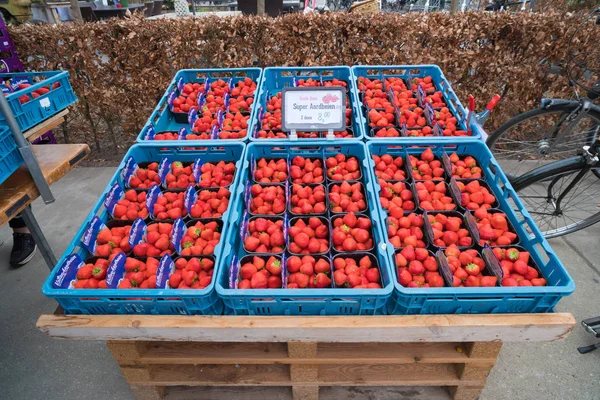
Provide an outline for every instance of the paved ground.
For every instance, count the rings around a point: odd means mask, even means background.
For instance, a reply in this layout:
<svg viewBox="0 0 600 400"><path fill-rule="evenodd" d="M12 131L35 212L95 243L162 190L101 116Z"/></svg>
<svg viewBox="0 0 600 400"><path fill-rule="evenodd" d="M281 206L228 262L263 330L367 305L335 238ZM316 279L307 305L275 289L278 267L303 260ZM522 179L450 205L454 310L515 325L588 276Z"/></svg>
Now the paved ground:
<svg viewBox="0 0 600 400"><path fill-rule="evenodd" d="M20 270L11 270L7 264L12 243L9 228L0 229L0 240L5 242L0 248L0 265L0 315L4 321L0 326L0 385L3 399L83 399L90 400L131 399L129 390L117 366L102 342L63 341L50 339L35 329L35 322L40 314L54 312L57 303L42 296L40 289L49 272L39 253L30 264ZM550 343L505 344L498 361L488 380L482 399L572 399L583 400L600 398L600 351L582 356L576 351L576 347L593 343L594 339L578 326L566 340ZM34 204L34 211L57 257L62 253L83 221L113 173L113 168L80 168L71 172L52 187L58 201L46 207L40 200ZM600 314L600 225L566 238L552 240L551 244L577 283L577 291L558 305L557 310L572 312L578 321ZM364 399L433 398L408 389L372 390L363 388L343 395L337 390L323 390L323 398L343 398ZM199 398L286 398L285 393L281 396L267 396L255 391L251 395L217 395L207 390ZM434 398L445 398L444 394L438 394Z"/></svg>

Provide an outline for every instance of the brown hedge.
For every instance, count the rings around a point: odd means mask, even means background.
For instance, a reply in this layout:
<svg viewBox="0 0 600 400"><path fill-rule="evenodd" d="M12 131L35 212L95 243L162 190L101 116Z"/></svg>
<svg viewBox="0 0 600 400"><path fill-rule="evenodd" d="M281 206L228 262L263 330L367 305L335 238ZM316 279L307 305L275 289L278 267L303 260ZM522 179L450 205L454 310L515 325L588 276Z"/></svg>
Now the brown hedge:
<svg viewBox="0 0 600 400"><path fill-rule="evenodd" d="M463 102L470 92L478 99L479 108L497 92L505 95L488 127L490 131L511 116L536 106L542 95L568 96L571 92L564 78L547 74L548 64L566 59L568 39L581 20L581 15L552 13L493 13L469 12L450 15L445 13L364 15L341 13L318 15L289 14L278 18L252 16L221 18L144 20L139 18L80 24L25 25L9 29L19 52L29 70L64 69L70 71L72 84L80 100L76 108L88 122L82 129L86 140L99 146L103 135L110 134L113 143L131 144L176 71L183 68L270 66L439 64ZM598 40L598 31L584 31L579 49L591 49ZM97 127L100 121L107 124L108 130Z"/></svg>

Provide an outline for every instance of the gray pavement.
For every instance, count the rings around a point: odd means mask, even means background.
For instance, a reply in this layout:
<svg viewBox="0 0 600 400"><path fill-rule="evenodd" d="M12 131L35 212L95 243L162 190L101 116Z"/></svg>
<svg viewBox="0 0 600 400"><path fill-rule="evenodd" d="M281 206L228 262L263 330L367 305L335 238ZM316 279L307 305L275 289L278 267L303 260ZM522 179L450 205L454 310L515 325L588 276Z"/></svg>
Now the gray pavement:
<svg viewBox="0 0 600 400"><path fill-rule="evenodd" d="M0 326L0 386L2 399L45 399L50 400L83 398L90 400L133 399L127 385L103 342L67 341L48 338L34 327L39 314L54 312L57 303L43 296L40 289L49 272L39 253L30 264L18 270L10 269L8 262L12 241L8 227L0 229L0 241L5 242L0 248L0 270L0 315L4 321ZM576 347L593 343L595 339L578 325L567 339L551 343L505 343L499 359L490 375L481 399L576 399L600 399L600 351L582 356L576 351ZM40 200L34 203L33 211L57 256L61 255L87 215L113 173L114 168L77 168L51 187L57 199L54 204L44 205ZM570 312L579 320L600 315L600 226L595 226L584 231L562 238L552 240L551 244L577 283L576 293L560 302L556 310ZM407 389L369 390L363 388L354 391L324 390L321 398L386 399L411 398L445 398L444 393L433 396L419 396ZM230 393L218 395L211 390L196 398L250 398Z"/></svg>

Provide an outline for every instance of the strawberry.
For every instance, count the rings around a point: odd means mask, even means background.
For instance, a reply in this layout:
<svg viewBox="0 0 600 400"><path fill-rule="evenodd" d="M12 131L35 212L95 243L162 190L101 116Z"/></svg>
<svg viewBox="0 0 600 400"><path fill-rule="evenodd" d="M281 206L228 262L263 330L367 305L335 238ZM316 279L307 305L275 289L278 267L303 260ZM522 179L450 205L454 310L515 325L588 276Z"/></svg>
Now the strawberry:
<svg viewBox="0 0 600 400"><path fill-rule="evenodd" d="M393 180L406 180L406 172L404 168L404 160L402 156L394 157L388 154L385 154L380 156L376 155L372 156L375 166L375 173L378 179L382 179L386 181Z"/></svg>
<svg viewBox="0 0 600 400"><path fill-rule="evenodd" d="M250 195L251 193L249 209L250 213L256 215L272 215L281 214L285 211L286 203L285 192L283 186L279 185L269 185L253 184L250 189Z"/></svg>
<svg viewBox="0 0 600 400"><path fill-rule="evenodd" d="M145 219L147 218L149 214L146 208L146 192L137 192L132 189L125 192L123 199L118 200L116 205L112 213L113 217L118 220L126 220L133 221L139 217Z"/></svg>
<svg viewBox="0 0 600 400"><path fill-rule="evenodd" d="M173 289L187 289L191 288L196 289L204 289L211 283L214 270L214 263L213 259L206 257L193 257L188 259L184 258L180 258L176 260L176 270L171 273L169 277L169 286Z"/></svg>
<svg viewBox="0 0 600 400"><path fill-rule="evenodd" d="M127 182L128 186L134 189L148 189L155 184L161 185L160 177L158 175L158 166L159 166L157 162L153 162L144 167L138 164L138 168L128 181L130 182Z"/></svg>
<svg viewBox="0 0 600 400"><path fill-rule="evenodd" d="M202 221L198 221L193 225L188 227L188 228L181 240L181 245L182 249L179 255L186 256L193 256L210 255L214 254L215 247L219 244L221 236L220 230L221 228L216 220L208 221L204 220Z"/></svg>
<svg viewBox="0 0 600 400"><path fill-rule="evenodd" d="M292 161L289 172L292 183L299 184L305 184L322 183L324 180L322 159L313 159L297 156L292 159Z"/></svg>
<svg viewBox="0 0 600 400"><path fill-rule="evenodd" d="M370 250L373 246L373 241L371 233L371 219L364 217L358 217L352 212L342 216L334 217L332 220L333 229L331 238L334 247L337 251L348 252Z"/></svg>
<svg viewBox="0 0 600 400"><path fill-rule="evenodd" d="M426 247L423 229L423 216L413 213L407 216L401 216L400 218L396 218L390 215L387 219L388 226L387 228L388 238L391 244L396 248L402 248L408 246L419 248L424 248Z"/></svg>
<svg viewBox="0 0 600 400"><path fill-rule="evenodd" d="M304 215L313 214L322 214L326 211L325 202L326 195L325 194L325 188L323 185L313 186L294 184L291 189L291 193L290 204L291 204L290 211L295 214L300 214Z"/></svg>
<svg viewBox="0 0 600 400"><path fill-rule="evenodd" d="M445 173L440 160L436 158L431 148L426 148L421 154L419 158L418 158L413 155L409 155L410 164L412 168L412 175L415 180L426 180L440 181L445 179Z"/></svg>
<svg viewBox="0 0 600 400"><path fill-rule="evenodd" d="M496 202L496 198L492 193L487 184L482 181L472 180L466 184L462 181L457 181L457 185L461 192L461 205L469 210L474 211L480 208L492 208Z"/></svg>
<svg viewBox="0 0 600 400"><path fill-rule="evenodd" d="M496 211L488 212L488 208L480 208L473 213L477 221L478 232L480 239L480 245L488 244L491 246L508 246L518 241L518 237L508 222L507 217L504 213Z"/></svg>
<svg viewBox="0 0 600 400"><path fill-rule="evenodd" d="M335 156L331 156L326 159L327 175L331 181L354 180L359 180L362 175L357 158L352 156L347 158L344 154L338 154Z"/></svg>
<svg viewBox="0 0 600 400"><path fill-rule="evenodd" d="M344 180L341 184L334 184L329 187L329 198L331 210L336 213L349 212L358 212L366 210L367 206L364 195L365 191L362 183L358 182L351 184Z"/></svg>
<svg viewBox="0 0 600 400"><path fill-rule="evenodd" d="M356 288L360 289L373 288L381 288L381 279L379 269L375 259L369 255L362 256L357 263L355 258L339 255L334 258L334 279L336 287L341 288Z"/></svg>
<svg viewBox="0 0 600 400"><path fill-rule="evenodd" d="M429 211L448 211L456 209L456 205L453 199L449 194L449 190L447 184L441 180L440 182L429 180L424 181L415 182L415 188L419 202L420 208Z"/></svg>
<svg viewBox="0 0 600 400"><path fill-rule="evenodd" d="M285 159L269 159L261 158L256 164L256 168L253 174L253 179L259 183L281 183L286 181L288 177L288 167Z"/></svg>
<svg viewBox="0 0 600 400"><path fill-rule="evenodd" d="M235 162L230 162L220 161L217 163L206 162L200 168L201 175L198 184L199 187L204 189L218 187L227 187L232 183L235 171Z"/></svg>
<svg viewBox="0 0 600 400"><path fill-rule="evenodd" d="M405 182L388 182L383 179L379 179L380 190L379 194L380 202L383 208L389 211L389 214L397 218L403 215L405 211L414 211L416 207L415 204L413 193L409 184Z"/></svg>
<svg viewBox="0 0 600 400"><path fill-rule="evenodd" d="M264 289L268 288L273 289L282 287L281 274L282 267L280 258L275 256L246 256L240 262L241 266L237 286L240 289Z"/></svg>
<svg viewBox="0 0 600 400"><path fill-rule="evenodd" d="M184 205L184 200L185 192L164 192L158 196L153 208L154 219L161 220L173 220L187 216L188 212Z"/></svg>
<svg viewBox="0 0 600 400"><path fill-rule="evenodd" d="M199 191L195 202L190 209L189 212L190 217L195 219L204 218L217 218L222 216L227 210L231 193L227 188L222 187L217 190L215 189L207 189Z"/></svg>
<svg viewBox="0 0 600 400"><path fill-rule="evenodd" d="M536 267L530 265L529 253L515 248L502 249L495 246L492 250L494 255L499 262L503 272L504 279L501 283L502 286L545 286L547 283L545 279L540 277L540 272Z"/></svg>
<svg viewBox="0 0 600 400"><path fill-rule="evenodd" d="M283 234L283 219L279 218L266 219L261 217L250 218L244 241L244 247L246 251L258 253L279 253L283 251L285 247L285 242Z"/></svg>

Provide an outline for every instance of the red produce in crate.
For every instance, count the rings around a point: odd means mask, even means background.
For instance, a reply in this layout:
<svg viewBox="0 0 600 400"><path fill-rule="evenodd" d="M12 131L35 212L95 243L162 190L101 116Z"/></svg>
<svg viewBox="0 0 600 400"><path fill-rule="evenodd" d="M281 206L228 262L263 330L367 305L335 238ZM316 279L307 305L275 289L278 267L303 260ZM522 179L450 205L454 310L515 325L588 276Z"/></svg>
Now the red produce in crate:
<svg viewBox="0 0 600 400"><path fill-rule="evenodd" d="M446 104L443 95L441 91L437 91L432 94L426 95L424 99L425 102L431 104L431 106L435 109L446 107Z"/></svg>
<svg viewBox="0 0 600 400"><path fill-rule="evenodd" d="M272 215L284 213L286 207L286 203L284 187L280 185L261 186L260 184L253 184L250 189L251 196L250 201L250 211L252 214L267 215Z"/></svg>
<svg viewBox="0 0 600 400"><path fill-rule="evenodd" d="M364 77L361 76L357 78L358 90L362 92L368 90L378 90L382 91L383 89L383 83L381 80L377 79L371 79Z"/></svg>
<svg viewBox="0 0 600 400"><path fill-rule="evenodd" d="M486 268L484 260L480 257L478 251L473 249L460 250L454 244L444 250L451 271L453 275L453 287L491 287L496 286L497 280L496 276L488 276L482 275Z"/></svg>
<svg viewBox="0 0 600 400"><path fill-rule="evenodd" d="M506 246L518 242L518 236L510 228L506 215L501 212L497 212L489 213L487 208L480 208L473 213L477 221L477 225L479 232L480 240L479 244L483 246L486 243L491 246Z"/></svg>
<svg viewBox="0 0 600 400"><path fill-rule="evenodd" d="M95 255L106 258L112 255L117 254L120 252L128 253L132 250L128 242L131 225L127 225L121 227L105 228L99 231L96 240L96 244Z"/></svg>
<svg viewBox="0 0 600 400"><path fill-rule="evenodd" d="M338 154L335 156L331 156L326 159L327 175L329 179L334 181L351 180L357 180L361 178L361 173L359 163L356 157L353 156L347 157L343 154Z"/></svg>
<svg viewBox="0 0 600 400"><path fill-rule="evenodd" d="M103 258L99 258L93 263L88 263L77 270L76 276L76 280L73 287L76 289L88 289L107 288L106 281L106 274L109 264L109 260Z"/></svg>
<svg viewBox="0 0 600 400"><path fill-rule="evenodd" d="M266 130L262 129L264 130L259 130L256 135L257 135L257 138L262 139L275 139L286 138L289 136L284 132L278 131Z"/></svg>
<svg viewBox="0 0 600 400"><path fill-rule="evenodd" d="M390 105L391 106L386 106L383 110L379 109L370 109L368 113L368 119L370 127L393 127L395 124L395 119L394 108ZM366 103L369 104L369 101Z"/></svg>
<svg viewBox="0 0 600 400"><path fill-rule="evenodd" d="M247 135L247 129L243 129L241 130L223 130L218 133L218 138L221 139L242 139L246 137Z"/></svg>
<svg viewBox="0 0 600 400"><path fill-rule="evenodd" d="M178 132L163 132L155 134L153 141L154 140L179 140L179 137Z"/></svg>
<svg viewBox="0 0 600 400"><path fill-rule="evenodd" d="M412 168L412 175L415 180L444 180L445 172L439 159L436 159L431 148L426 148L418 158L411 154L409 157Z"/></svg>
<svg viewBox="0 0 600 400"><path fill-rule="evenodd" d="M134 256L139 257L161 257L165 254L172 254L175 250L171 242L173 224L169 223L154 223L148 225L146 233L146 241L142 243L135 245L133 249Z"/></svg>
<svg viewBox="0 0 600 400"><path fill-rule="evenodd" d="M470 156L466 156L462 160L455 151L449 157L452 167L452 176L458 179L482 178L482 170L478 165L474 157Z"/></svg>
<svg viewBox="0 0 600 400"><path fill-rule="evenodd" d="M229 93L229 82L223 79L218 78L220 79L215 80L210 83L209 92L208 90L207 96L208 98L208 95L212 95L216 97L221 97L221 98L227 93Z"/></svg>
<svg viewBox="0 0 600 400"><path fill-rule="evenodd" d="M248 121L250 117L249 115L245 116L238 112L234 114L230 113L225 114L225 118L224 118L222 126L222 130L233 131L240 130L248 128Z"/></svg>
<svg viewBox="0 0 600 400"><path fill-rule="evenodd" d="M387 230L390 243L396 248L400 248L410 246L417 248L425 248L426 246L424 239L423 224L424 226L423 215L413 213L407 216L403 216L396 218L392 216L388 216L387 220L388 226Z"/></svg>
<svg viewBox="0 0 600 400"><path fill-rule="evenodd" d="M221 187L218 191L204 190L199 191L196 201L189 211L190 217L195 219L202 218L217 218L222 216L228 208L230 196L230 192L227 188Z"/></svg>
<svg viewBox="0 0 600 400"><path fill-rule="evenodd" d="M307 224L303 219L297 219L291 223L288 233L288 249L291 253L302 254L312 254L325 253L329 251L329 228L325 220L315 217L310 217Z"/></svg>
<svg viewBox="0 0 600 400"><path fill-rule="evenodd" d="M216 115L209 111L204 111L203 113L198 115L198 119L194 123L192 131L186 138L188 140L211 139L210 134L212 128L219 125ZM191 137L192 134L195 134L195 137Z"/></svg>
<svg viewBox="0 0 600 400"><path fill-rule="evenodd" d="M169 277L169 286L173 289L205 289L212 281L214 270L214 261L209 258L199 257L201 258L194 257L189 259L184 258L180 258L175 261L175 271L173 271Z"/></svg>
<svg viewBox="0 0 600 400"><path fill-rule="evenodd" d="M250 261L246 259L240 267L239 276L240 279L237 285L238 289L273 289L282 288L282 284L281 273L282 269L281 260L279 257L271 256L269 257L253 256Z"/></svg>
<svg viewBox="0 0 600 400"><path fill-rule="evenodd" d="M398 281L402 286L410 288L429 287L444 287L444 281L439 272L439 266L435 257L431 255L429 251L424 248L415 248L409 245L405 247L400 251L395 253L395 259L398 277Z"/></svg>
<svg viewBox="0 0 600 400"><path fill-rule="evenodd" d="M408 90L402 91L394 91L393 103L402 111L406 109L413 109L418 107L418 99L413 96L413 92Z"/></svg>
<svg viewBox="0 0 600 400"><path fill-rule="evenodd" d="M400 123L406 124L407 128L421 128L426 126L427 124L424 113L423 108L417 107L413 109L405 108L401 111L400 119Z"/></svg>
<svg viewBox="0 0 600 400"><path fill-rule="evenodd" d="M219 224L215 221L197 221L194 225L187 228L186 232L181 241L181 250L180 255L185 256L189 256L212 255L220 240L221 234L219 231Z"/></svg>
<svg viewBox="0 0 600 400"><path fill-rule="evenodd" d="M252 105L254 101L254 97L237 96L239 97L231 97L228 111L234 113L250 113Z"/></svg>
<svg viewBox="0 0 600 400"><path fill-rule="evenodd" d="M491 208L496 201L496 197L492 194L488 188L480 184L480 182L476 180L467 183L460 181L456 183L461 192L461 205L466 208L472 211L482 208Z"/></svg>
<svg viewBox="0 0 600 400"><path fill-rule="evenodd" d="M244 247L246 251L257 253L279 253L283 251L285 247L285 241L283 233L283 219L272 220L258 217L250 220L248 224L248 233L244 241Z"/></svg>
<svg viewBox="0 0 600 400"><path fill-rule="evenodd" d="M432 128L428 126L425 126L421 128L423 129L408 129L407 132L407 136L412 137L430 137L435 136Z"/></svg>
<svg viewBox="0 0 600 400"><path fill-rule="evenodd" d="M281 97L281 92L276 95L271 97L267 102L266 107L266 111L261 122L261 129L268 130L281 131L281 123L282 119L281 106L282 102Z"/></svg>
<svg viewBox="0 0 600 400"><path fill-rule="evenodd" d="M295 156L292 160L290 167L290 176L292 183L299 184L307 184L320 183L324 181L323 168L323 164L321 159L316 159L306 158L299 156Z"/></svg>
<svg viewBox="0 0 600 400"><path fill-rule="evenodd" d="M217 163L205 163L200 167L201 175L198 184L199 188L220 187L224 187L229 185L232 183L236 167L235 168L235 163L231 162L220 161Z"/></svg>
<svg viewBox="0 0 600 400"><path fill-rule="evenodd" d="M155 184L161 184L160 176L159 178L158 173L158 169L159 165L158 162L152 162L146 168L139 167L136 171L130 178L128 184L130 188L137 189L146 189L151 187Z"/></svg>
<svg viewBox="0 0 600 400"><path fill-rule="evenodd" d="M166 174L165 181L168 189L183 189L187 188L191 184L195 184L195 179L192 171L193 163L186 163L185 166L182 162L176 161L171 163L171 168L170 172Z"/></svg>
<svg viewBox="0 0 600 400"><path fill-rule="evenodd" d="M361 182L351 183L344 181L340 184L334 184L330 186L329 195L330 206L332 211L337 213L348 212L358 212L366 210L367 206L364 195L364 190Z"/></svg>
<svg viewBox="0 0 600 400"><path fill-rule="evenodd" d="M431 76L426 76L421 78L417 77L412 79L411 90L415 92L416 92L418 86L421 86L426 93L428 92L435 91L436 89L435 85Z"/></svg>
<svg viewBox="0 0 600 400"><path fill-rule="evenodd" d="M149 257L144 260L146 261L139 260L131 257L127 257L125 263L125 268L126 272L123 278L118 285L118 289L129 289L133 288L148 289L156 289L156 275L160 261L157 258Z"/></svg>
<svg viewBox="0 0 600 400"><path fill-rule="evenodd" d="M179 96L174 99L172 106L172 112L178 113L181 112L186 113L190 111L190 109L198 109L198 95L204 91L204 84L198 83L193 83L189 82L184 84L183 90L180 92Z"/></svg>
<svg viewBox="0 0 600 400"><path fill-rule="evenodd" d="M546 286L547 282L540 274L538 270L530 265L530 253L526 251L515 248L510 248L506 249L497 247L492 249L495 257L498 260L503 271L503 279L501 283L502 286Z"/></svg>
<svg viewBox="0 0 600 400"><path fill-rule="evenodd" d="M364 217L358 217L352 212L341 217L337 217L332 220L333 225L332 238L332 242L334 247L337 251L344 252L367 251L373 247L373 240L371 236L371 219Z"/></svg>
<svg viewBox="0 0 600 400"><path fill-rule="evenodd" d="M291 289L314 288L330 288L332 283L331 276L331 267L329 262L323 258L316 259L309 255L300 257L296 256L288 257L286 261L287 275L287 288Z"/></svg>
<svg viewBox="0 0 600 400"><path fill-rule="evenodd" d="M321 214L326 211L325 200L326 196L325 192L325 188L322 184L314 187L306 185L293 184L291 191L292 196L290 200L291 204L291 212L295 214Z"/></svg>
<svg viewBox="0 0 600 400"><path fill-rule="evenodd" d="M471 246L473 242L468 230L464 227L464 222L461 217L439 213L434 215L429 213L427 216L432 227L433 233L434 245L440 247L447 247L453 245L457 245L463 247Z"/></svg>
<svg viewBox="0 0 600 400"><path fill-rule="evenodd" d="M138 192L133 189L130 189L124 193L124 198L119 200L113 210L113 215L116 220L126 220L133 221L139 217L145 219L148 217L149 213L146 207L146 198L147 192L144 191Z"/></svg>
<svg viewBox="0 0 600 400"><path fill-rule="evenodd" d="M385 154L380 156L374 155L372 157L374 161L375 165L375 173L378 178L385 180L406 180L406 172L404 168L404 160L402 156L394 157L388 154Z"/></svg>
<svg viewBox="0 0 600 400"><path fill-rule="evenodd" d="M443 136L466 136L469 134L465 131L457 128L458 124L457 120L446 106L440 110L434 113L434 119L442 129Z"/></svg>
<svg viewBox="0 0 600 400"><path fill-rule="evenodd" d="M287 173L288 169L287 162L285 159L268 159L262 158L257 161L253 177L255 181L262 183L282 183L286 181L288 177Z"/></svg>
<svg viewBox="0 0 600 400"><path fill-rule="evenodd" d="M390 128L382 128L375 130L374 135L374 137L400 137L401 135L398 129L397 129L393 127L388 127Z"/></svg>
<svg viewBox="0 0 600 400"><path fill-rule="evenodd" d="M391 89L394 92L402 92L407 91L407 88L403 79L399 77L388 77L386 78L385 79L385 86L388 91Z"/></svg>
<svg viewBox="0 0 600 400"><path fill-rule="evenodd" d="M390 214L398 218L404 214L404 211L411 211L416 208L413 193L407 183L402 181L398 182L388 182L382 179L379 179L380 190L380 194L379 196L382 207L390 212Z"/></svg>
<svg viewBox="0 0 600 400"><path fill-rule="evenodd" d="M428 211L447 211L456 209L456 205L451 197L447 195L447 187L445 183L446 182L423 181L415 183L415 187L421 208Z"/></svg>
<svg viewBox="0 0 600 400"><path fill-rule="evenodd" d="M165 192L157 198L155 205L154 203L153 214L155 219L160 220L174 219L186 217L188 213L184 205L184 200L185 192Z"/></svg>
<svg viewBox="0 0 600 400"><path fill-rule="evenodd" d="M369 256L365 254L357 263L355 259L351 257L338 256L333 259L334 273L333 277L335 284L338 288L373 289L381 288L381 278L380 271Z"/></svg>
<svg viewBox="0 0 600 400"><path fill-rule="evenodd" d="M242 80L238 81L235 85L233 89L231 89L231 95L235 97L240 96L249 97L254 96L257 86L256 82L255 82L250 78L247 77Z"/></svg>

